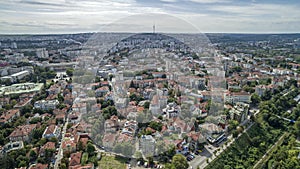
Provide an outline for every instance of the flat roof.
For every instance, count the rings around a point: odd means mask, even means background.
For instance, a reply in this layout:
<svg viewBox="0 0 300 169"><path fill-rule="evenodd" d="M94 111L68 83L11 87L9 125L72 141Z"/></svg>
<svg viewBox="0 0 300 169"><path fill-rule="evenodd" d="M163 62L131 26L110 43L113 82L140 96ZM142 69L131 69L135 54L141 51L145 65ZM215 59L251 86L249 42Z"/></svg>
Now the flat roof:
<svg viewBox="0 0 300 169"><path fill-rule="evenodd" d="M44 84L42 83L18 83L20 84L15 84L8 86L0 87L0 94L4 95L17 94L28 93L32 92L36 92L40 91Z"/></svg>

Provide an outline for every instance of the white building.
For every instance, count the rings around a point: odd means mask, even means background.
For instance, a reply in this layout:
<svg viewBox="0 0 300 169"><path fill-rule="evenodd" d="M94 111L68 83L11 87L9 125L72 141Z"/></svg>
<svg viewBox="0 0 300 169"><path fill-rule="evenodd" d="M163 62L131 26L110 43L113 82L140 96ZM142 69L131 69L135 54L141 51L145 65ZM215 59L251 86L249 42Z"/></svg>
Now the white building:
<svg viewBox="0 0 300 169"><path fill-rule="evenodd" d="M37 49L36 53L38 58L48 58L49 56L48 51L44 48L40 48L42 49Z"/></svg>
<svg viewBox="0 0 300 169"><path fill-rule="evenodd" d="M56 107L59 103L59 101L57 100L47 100L49 101L43 100L39 100L41 101L36 101L34 104L34 108L45 110L55 109Z"/></svg>

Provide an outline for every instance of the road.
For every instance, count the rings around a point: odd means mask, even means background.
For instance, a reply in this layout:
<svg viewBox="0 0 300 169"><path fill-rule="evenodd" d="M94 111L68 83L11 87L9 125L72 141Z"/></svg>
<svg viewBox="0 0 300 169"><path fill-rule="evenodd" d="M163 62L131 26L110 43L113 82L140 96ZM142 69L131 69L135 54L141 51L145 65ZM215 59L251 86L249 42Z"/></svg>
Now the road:
<svg viewBox="0 0 300 169"><path fill-rule="evenodd" d="M213 151L219 148L216 148L211 152L212 155L210 159L209 158L209 162L213 161L216 158L225 150L233 143L234 143L235 140L239 138L242 134L238 134L240 135L236 138L232 138L232 135L228 137L228 140L231 140L226 144L228 145L221 146L219 147L220 150L215 153L217 154L212 153L215 152ZM197 166L199 166L201 169L206 167L209 163L208 164L205 158L205 160L198 163L201 165L193 165L192 164L193 168L197 168ZM247 132L248 129L252 127L254 123L251 123L243 132L243 133Z"/></svg>
<svg viewBox="0 0 300 169"><path fill-rule="evenodd" d="M273 146L269 149L267 151L261 158L254 166L253 169L257 168L258 165L269 155L270 151L272 151L275 147L276 146L281 142L282 143L283 138L287 135L285 134L287 133L283 134Z"/></svg>
<svg viewBox="0 0 300 169"><path fill-rule="evenodd" d="M67 117L66 123L64 125L62 132L61 144L59 146L59 150L57 154L57 157L55 162L54 169L58 169L60 167L58 167L60 163L62 158L63 158L63 154L62 143L64 140L67 127L69 119Z"/></svg>

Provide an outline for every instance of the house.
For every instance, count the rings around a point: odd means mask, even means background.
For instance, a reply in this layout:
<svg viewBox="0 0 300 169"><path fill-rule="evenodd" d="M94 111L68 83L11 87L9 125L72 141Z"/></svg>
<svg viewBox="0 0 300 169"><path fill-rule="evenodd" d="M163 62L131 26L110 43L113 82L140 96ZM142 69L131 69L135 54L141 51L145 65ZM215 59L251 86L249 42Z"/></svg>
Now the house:
<svg viewBox="0 0 300 169"><path fill-rule="evenodd" d="M138 128L138 123L136 121L132 120L130 121L126 121L124 125L124 127L121 132L122 134L126 134L131 136L135 135L136 131Z"/></svg>
<svg viewBox="0 0 300 169"><path fill-rule="evenodd" d="M87 112L87 104L85 103L76 103L72 105L72 109L74 112L78 112L82 114L86 114Z"/></svg>
<svg viewBox="0 0 300 169"><path fill-rule="evenodd" d="M151 114L157 115L161 112L160 111L159 96L158 95L154 95L150 103L149 110L153 113Z"/></svg>
<svg viewBox="0 0 300 169"><path fill-rule="evenodd" d="M139 140L139 148L143 154L144 156L149 157L147 156L152 156L154 155L156 142L154 138L150 135L142 135L140 139Z"/></svg>
<svg viewBox="0 0 300 169"><path fill-rule="evenodd" d="M42 146L39 152L39 153L40 156L44 156L45 155L45 151L48 150L55 150L55 143L53 142L47 142L46 144Z"/></svg>
<svg viewBox="0 0 300 169"><path fill-rule="evenodd" d="M105 133L116 133L116 132L119 128L119 121L118 117L114 115L115 116L111 116L111 118L105 121L104 126Z"/></svg>
<svg viewBox="0 0 300 169"><path fill-rule="evenodd" d="M69 166L74 166L82 164L80 163L82 154L82 152L75 152L77 153L72 153L70 156L69 162Z"/></svg>
<svg viewBox="0 0 300 169"><path fill-rule="evenodd" d="M54 137L59 138L60 136L61 129L57 126L52 124L53 125L48 126L45 130L42 136L43 138L47 138L48 139Z"/></svg>
<svg viewBox="0 0 300 169"><path fill-rule="evenodd" d="M187 142L190 144L188 145L194 149L194 150L199 149L199 145L205 143L206 141L205 137L199 132L191 131L193 132L189 132L187 135Z"/></svg>
<svg viewBox="0 0 300 169"><path fill-rule="evenodd" d="M38 100L40 101L36 101L34 104L34 108L38 109L47 110L55 109L58 104L59 106L59 101L57 100Z"/></svg>
<svg viewBox="0 0 300 169"><path fill-rule="evenodd" d="M69 166L69 169L94 169L94 164L88 164L83 166L79 165L73 166Z"/></svg>
<svg viewBox="0 0 300 169"><path fill-rule="evenodd" d="M33 164L33 165L28 168L30 169L48 169L48 164L44 164L38 163L37 164Z"/></svg>
<svg viewBox="0 0 300 169"><path fill-rule="evenodd" d="M108 86L103 86L101 87L97 89L96 88L95 95L97 97L102 97L108 93L110 91Z"/></svg>
<svg viewBox="0 0 300 169"><path fill-rule="evenodd" d="M179 116L180 114L180 107L174 102L170 103L169 103L166 108L163 109L163 113L166 114L167 118L174 118Z"/></svg>
<svg viewBox="0 0 300 169"><path fill-rule="evenodd" d="M77 145L74 140L70 139L71 140L66 140L62 142L62 146L63 152L70 152L71 153L76 151L76 147Z"/></svg>
<svg viewBox="0 0 300 169"><path fill-rule="evenodd" d="M52 85L49 89L47 89L48 94L51 95L59 94L61 90L61 88L58 84L54 84L56 85Z"/></svg>
<svg viewBox="0 0 300 169"><path fill-rule="evenodd" d="M26 141L26 142L30 141L32 132L35 128L36 130L37 125L35 124L30 124L28 125L18 126L9 136L10 141Z"/></svg>
<svg viewBox="0 0 300 169"><path fill-rule="evenodd" d="M12 122L13 118L14 120L15 118L20 116L20 112L19 109L12 109L10 110L9 110L3 113L0 117L0 124L3 124Z"/></svg>

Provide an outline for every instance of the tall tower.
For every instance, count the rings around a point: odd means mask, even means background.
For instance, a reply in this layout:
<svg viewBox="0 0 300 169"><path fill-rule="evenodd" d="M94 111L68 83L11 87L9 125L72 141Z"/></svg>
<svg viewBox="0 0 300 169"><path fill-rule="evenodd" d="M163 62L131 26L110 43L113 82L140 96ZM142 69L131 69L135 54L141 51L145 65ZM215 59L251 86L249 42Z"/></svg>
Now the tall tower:
<svg viewBox="0 0 300 169"><path fill-rule="evenodd" d="M153 24L153 35L155 32L155 24Z"/></svg>

